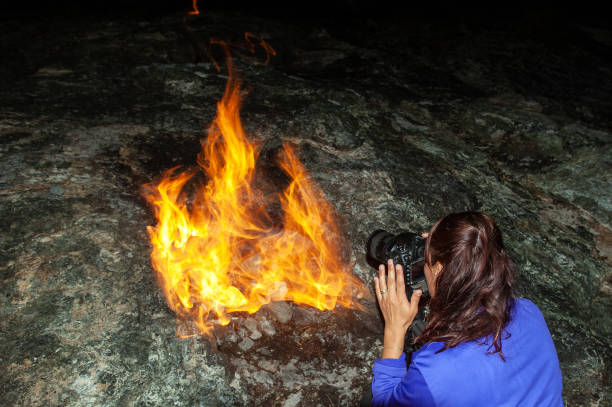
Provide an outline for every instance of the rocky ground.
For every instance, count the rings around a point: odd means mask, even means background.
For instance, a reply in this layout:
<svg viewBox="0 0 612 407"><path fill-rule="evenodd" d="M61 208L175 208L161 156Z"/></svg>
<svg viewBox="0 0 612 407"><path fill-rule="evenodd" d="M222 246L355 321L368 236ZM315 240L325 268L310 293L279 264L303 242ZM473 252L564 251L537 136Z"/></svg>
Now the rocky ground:
<svg viewBox="0 0 612 407"><path fill-rule="evenodd" d="M6 20L0 27L0 227L0 377L2 405L139 406L218 406L235 405L322 406L355 405L370 382L372 363L381 353L382 326L372 297L360 300L368 312L340 309L324 312L283 302L271 304L253 315L239 314L212 339L198 336L178 339L175 318L158 287L150 262L146 227L155 221L140 194L141 186L175 165L193 166L207 124L212 120L228 74L217 71L209 56L223 61L219 47L207 46L210 37L239 43L246 30L261 35L278 53L264 68L238 57L234 60L249 92L241 115L247 131L262 145L261 164L269 172L277 171L270 159L285 141L299 146L300 157L337 211L345 233L354 273L370 287L374 275L364 259L363 247L368 234L375 229L423 231L448 211L475 209L491 213L503 229L512 257L520 267L519 292L542 308L556 344L564 376L564 396L567 406L603 406L612 404L612 320L611 226L612 32L582 24L544 22L530 18L487 24L445 24L413 20L363 20L341 24L292 22L213 12L186 19L180 14L156 17Z"/></svg>

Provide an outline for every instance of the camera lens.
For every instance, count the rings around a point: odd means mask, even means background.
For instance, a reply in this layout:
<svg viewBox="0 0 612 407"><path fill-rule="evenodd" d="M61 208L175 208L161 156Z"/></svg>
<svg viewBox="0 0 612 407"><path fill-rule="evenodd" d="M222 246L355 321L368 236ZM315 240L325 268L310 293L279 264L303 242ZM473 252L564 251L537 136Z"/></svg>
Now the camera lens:
<svg viewBox="0 0 612 407"><path fill-rule="evenodd" d="M378 263L378 264L385 263L387 254L385 252L385 247L389 239L393 238L393 235L383 230L375 230L369 237L366 244L366 253L368 257Z"/></svg>

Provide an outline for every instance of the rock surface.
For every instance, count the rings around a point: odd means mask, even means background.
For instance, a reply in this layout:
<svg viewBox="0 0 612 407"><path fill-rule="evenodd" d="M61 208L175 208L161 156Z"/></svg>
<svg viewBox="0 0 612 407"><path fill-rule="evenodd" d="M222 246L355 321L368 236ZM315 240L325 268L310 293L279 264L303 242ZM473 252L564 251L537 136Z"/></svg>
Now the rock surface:
<svg viewBox="0 0 612 407"><path fill-rule="evenodd" d="M562 26L553 37L528 20L492 27L370 21L342 25L287 23L240 15L209 13L184 21L182 14L158 18L99 20L54 19L6 22L1 29L0 104L0 363L0 405L77 406L356 405L371 379L371 365L381 352L382 327L373 297L360 300L369 312L346 311L322 312L285 303L273 304L250 316L239 314L211 340L197 335L179 339L174 331L192 333L194 328L176 321L157 285L149 260L150 249L145 227L155 221L138 192L141 186L174 165L194 165L206 124L213 120L227 74L217 71L205 52L209 36L239 42L244 30L261 34L279 54L263 68L236 57L235 63L250 91L242 111L243 125L262 146L260 162L272 176L277 170L270 160L284 140L299 146L300 157L336 209L352 247L347 248L356 275L371 287L373 275L363 256L364 239L375 229L423 231L448 211L475 209L491 213L503 229L507 246L520 269L519 292L542 308L556 344L564 376L564 396L567 406L600 406L612 404L612 357L611 186L612 76L611 31L576 25ZM222 61L220 49L209 48L211 54Z"/></svg>

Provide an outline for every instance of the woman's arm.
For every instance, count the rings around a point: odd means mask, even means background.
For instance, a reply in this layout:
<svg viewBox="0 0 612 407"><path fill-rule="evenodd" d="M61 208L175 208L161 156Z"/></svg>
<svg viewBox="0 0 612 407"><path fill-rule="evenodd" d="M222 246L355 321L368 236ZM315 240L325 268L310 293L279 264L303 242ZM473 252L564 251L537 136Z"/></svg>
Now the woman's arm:
<svg viewBox="0 0 612 407"><path fill-rule="evenodd" d="M427 384L418 368L412 364L406 373L406 363L405 356L403 353L399 359L380 359L375 362L373 370L374 376L372 384L372 391L373 395L372 406L403 406L434 407L435 405L431 393Z"/></svg>

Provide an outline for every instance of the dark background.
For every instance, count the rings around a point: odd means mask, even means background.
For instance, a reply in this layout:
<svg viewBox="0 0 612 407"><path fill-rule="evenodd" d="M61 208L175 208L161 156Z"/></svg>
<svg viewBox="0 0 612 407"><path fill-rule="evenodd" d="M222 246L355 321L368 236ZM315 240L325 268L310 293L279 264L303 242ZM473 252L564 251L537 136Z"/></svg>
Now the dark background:
<svg viewBox="0 0 612 407"><path fill-rule="evenodd" d="M334 24L342 24L343 19L360 18L380 18L397 20L422 19L444 22L454 22L458 21L480 24L488 24L527 18L535 18L544 21L570 22L577 21L606 26L608 15L602 2L571 2L567 4L556 2L459 2L433 1L399 2L395 0L368 1L364 0L340 0L326 1L322 0L302 1L209 1L199 0L198 7L201 11L212 10L238 11L251 14L285 19L308 20L330 19ZM99 16L128 17L135 15L159 15L184 12L191 10L192 4L190 0L129 0L83 1L68 0L50 1L34 0L36 1L4 1L0 7L2 18L18 16L26 17L95 15Z"/></svg>

